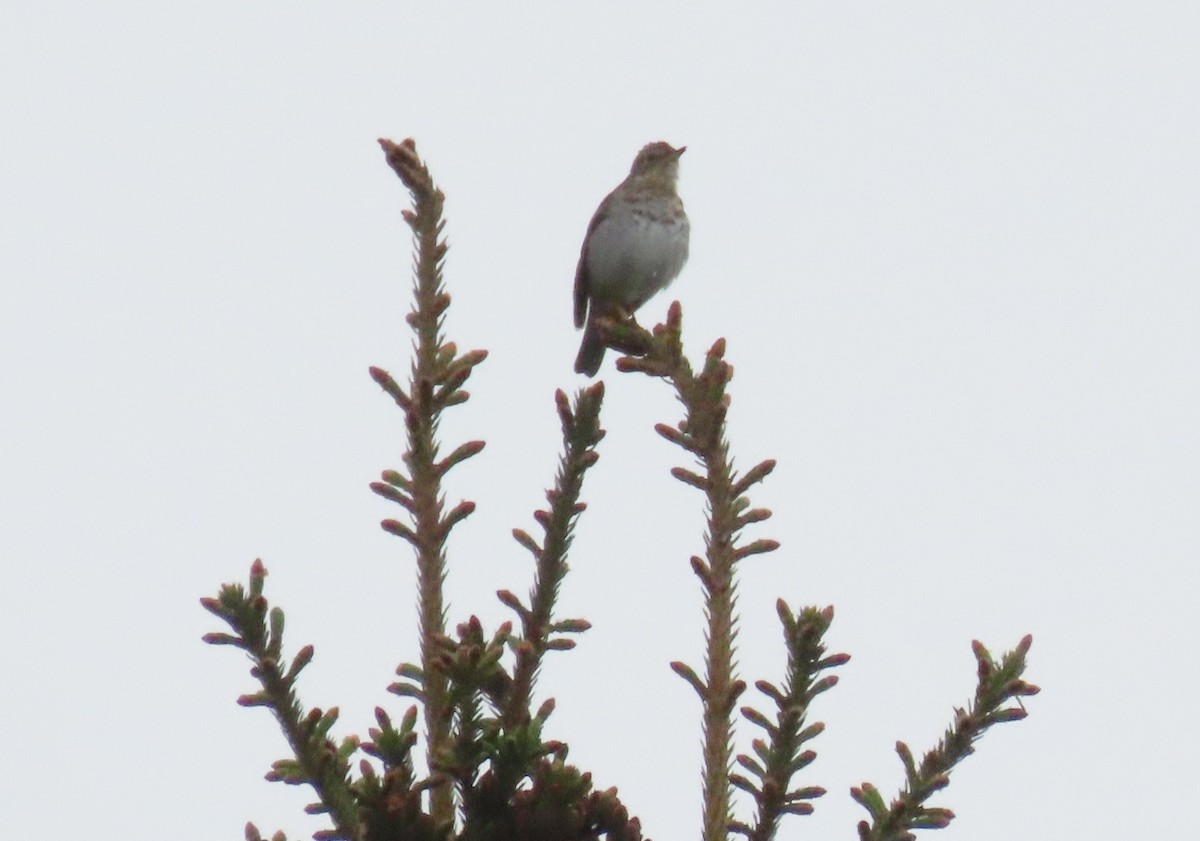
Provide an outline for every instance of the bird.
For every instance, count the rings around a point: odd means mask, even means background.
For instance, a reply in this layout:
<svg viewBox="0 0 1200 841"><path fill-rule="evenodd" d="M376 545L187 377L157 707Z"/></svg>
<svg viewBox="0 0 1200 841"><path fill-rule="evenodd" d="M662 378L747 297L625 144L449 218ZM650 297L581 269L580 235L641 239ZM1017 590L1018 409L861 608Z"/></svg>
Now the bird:
<svg viewBox="0 0 1200 841"><path fill-rule="evenodd" d="M687 147L675 148L661 140L644 146L638 153L625 180L603 199L592 218L583 242L574 283L574 320L576 328L585 329L574 370L591 378L599 371L606 348L597 326L597 318L606 317L628 320L649 298L666 287L679 275L689 255L690 224L676 189L680 157Z"/></svg>

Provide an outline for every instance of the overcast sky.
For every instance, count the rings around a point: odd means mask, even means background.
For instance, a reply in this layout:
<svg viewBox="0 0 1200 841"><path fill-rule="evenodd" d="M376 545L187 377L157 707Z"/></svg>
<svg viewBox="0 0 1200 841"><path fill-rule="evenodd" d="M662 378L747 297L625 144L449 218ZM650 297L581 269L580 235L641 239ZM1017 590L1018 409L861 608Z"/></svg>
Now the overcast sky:
<svg viewBox="0 0 1200 841"><path fill-rule="evenodd" d="M868 779L890 796L902 781L894 741L929 748L973 690L972 638L1003 651L1031 632L1029 720L991 731L934 802L959 814L946 839L1154 838L1175 835L1196 791L1200 423L1200 7L1188 2L1043 2L786 3L722 9L691 4L494 4L124 3L6 4L0 12L0 582L0 714L7 758L0 766L4 832L14 838L237 840L246 820L302 838L324 824L300 813L312 795L261 779L286 746L269 714L234 704L253 685L243 656L199 642L217 624L197 604L261 557L269 568L268 597L288 611L288 649L317 645L300 691L306 704L341 707L340 734L366 731L377 703L399 715L405 703L384 691L398 662L415 658L413 566L408 546L376 525L396 512L366 488L403 450L402 416L365 373L369 365L407 371L410 241L399 215L408 199L375 142L412 136L446 194L450 339L492 352L470 383L473 400L444 419L444 445L485 437L486 452L452 474L447 493L480 505L450 542L450 618L478 614L490 629L508 617L494 590L527 590L532 566L508 530L531 527L560 450L552 392L577 387L570 284L591 212L649 140L687 146L679 186L692 222L691 260L674 286L639 315L652 324L679 298L692 357L723 335L736 370L729 433L739 466L776 457L779 469L751 497L777 515L748 534L783 544L741 568L739 662L743 678L779 678L784 661L773 601L837 606L829 644L854 658L812 713L829 726L799 783L829 788L813 817L785 822L780 838L851 837L863 813L846 791ZM591 473L560 610L595 623L576 650L547 661L538 690L559 700L546 735L571 743L571 759L621 795L657 841L698 837L700 704L667 662L701 663L703 604L686 559L701 550L702 497L668 476L682 456L652 432L679 412L665 384L616 372L609 357L601 459Z"/></svg>

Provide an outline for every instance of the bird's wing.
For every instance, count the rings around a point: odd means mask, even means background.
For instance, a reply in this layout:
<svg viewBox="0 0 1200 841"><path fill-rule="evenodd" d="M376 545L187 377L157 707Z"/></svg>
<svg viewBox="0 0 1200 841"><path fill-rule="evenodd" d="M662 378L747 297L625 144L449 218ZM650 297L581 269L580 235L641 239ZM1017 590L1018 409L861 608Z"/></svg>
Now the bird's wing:
<svg viewBox="0 0 1200 841"><path fill-rule="evenodd" d="M584 326L587 309L589 281L586 265L586 240L576 271L574 287L574 321L576 329Z"/></svg>
<svg viewBox="0 0 1200 841"><path fill-rule="evenodd" d="M590 292L590 279L587 267L587 252L588 244L594 231L606 216L613 193L610 193L601 203L590 221L584 240L576 273L574 287L574 321L576 328L582 328L585 322Z"/></svg>

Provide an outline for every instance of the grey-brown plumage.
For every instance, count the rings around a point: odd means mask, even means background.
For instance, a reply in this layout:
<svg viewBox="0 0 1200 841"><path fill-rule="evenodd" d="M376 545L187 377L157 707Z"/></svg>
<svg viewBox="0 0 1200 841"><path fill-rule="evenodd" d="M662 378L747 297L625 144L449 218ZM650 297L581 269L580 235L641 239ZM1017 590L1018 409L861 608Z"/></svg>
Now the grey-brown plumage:
<svg viewBox="0 0 1200 841"><path fill-rule="evenodd" d="M679 157L687 147L676 149L663 141L646 145L636 157L628 177L604 199L591 220L582 248L574 285L574 322L585 330L574 371L594 377L602 362L606 348L595 326L595 319L602 315L626 320L656 292L665 288L677 277L688 257L690 225L676 189Z"/></svg>

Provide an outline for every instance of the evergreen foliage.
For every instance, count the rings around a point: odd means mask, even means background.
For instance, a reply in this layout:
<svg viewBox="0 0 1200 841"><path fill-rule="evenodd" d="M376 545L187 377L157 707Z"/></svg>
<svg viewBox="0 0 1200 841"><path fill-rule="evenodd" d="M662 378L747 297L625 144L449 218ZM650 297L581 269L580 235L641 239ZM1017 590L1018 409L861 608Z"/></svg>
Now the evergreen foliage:
<svg viewBox="0 0 1200 841"><path fill-rule="evenodd" d="M307 811L328 816L331 827L314 835L320 841L641 841L640 821L630 815L614 788L596 789L590 774L567 763L567 744L542 737L554 701L532 708L536 681L545 653L572 649L574 635L590 628L585 619L557 617L555 606L570 550L586 472L598 459L603 383L555 397L564 446L547 507L534 513L540 537L515 528L512 536L533 556L535 581L524 601L506 589L497 594L515 617L489 633L474 616L448 632L444 604L447 535L475 509L468 500L447 509L441 481L449 470L483 450L483 441L467 441L440 458L439 422L443 412L470 399L463 387L486 351L459 352L443 333L450 298L444 288L443 198L411 142L380 141L388 162L412 195L413 209L403 212L415 239L414 307L406 319L414 334L414 360L404 385L378 367L369 373L404 413L408 441L401 469L385 470L371 489L403 510L403 519L385 519L381 527L412 545L417 567L419 663L401 663L389 692L415 701L396 724L381 707L366 740L332 737L338 710L305 709L295 690L298 676L314 655L308 644L287 662L283 650L284 613L264 596L265 566L255 560L247 586L228 584L201 604L233 629L206 635L205 641L246 651L260 689L239 698L240 705L270 708L286 736L292 755L275 763L267 779L312 786L317 798ZM693 467L676 467L673 476L706 495L705 555L690 559L705 596L706 648L703 676L686 663L671 664L700 696L703 733L703 839L726 841L732 832L756 841L774 839L783 816L809 814L824 788L792 784L817 756L809 745L825 726L808 718L811 701L838 683L828 671L849 661L848 654L827 654L824 639L834 616L833 607L793 609L777 602L787 660L780 686L762 679L754 686L772 705L770 714L742 705L740 714L760 731L749 754L734 755L734 713L747 685L735 673L736 569L744 559L779 548L773 539L742 540L744 528L769 519L771 511L753 507L746 494L773 470L770 459L740 474L734 470L725 424L732 367L724 360L725 340L715 342L697 373L682 353L682 308L674 303L665 323L648 332L633 322L601 321L605 342L625 353L617 368L670 382L684 410L678 424L657 424L657 433L693 458ZM895 746L905 768L906 786L889 805L869 782L850 791L871 817L857 827L862 841L912 839L912 830L945 827L954 814L925 804L989 726L1025 717L1020 699L1039 690L1022 680L1030 637L997 660L977 641L978 685L973 703L957 712L942 741L918 763L902 741ZM756 810L748 822L735 818L730 800L734 786L751 794ZM418 774L413 754L422 738L427 774ZM260 841L259 831L250 823L245 838Z"/></svg>

